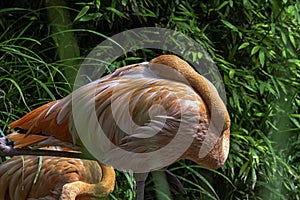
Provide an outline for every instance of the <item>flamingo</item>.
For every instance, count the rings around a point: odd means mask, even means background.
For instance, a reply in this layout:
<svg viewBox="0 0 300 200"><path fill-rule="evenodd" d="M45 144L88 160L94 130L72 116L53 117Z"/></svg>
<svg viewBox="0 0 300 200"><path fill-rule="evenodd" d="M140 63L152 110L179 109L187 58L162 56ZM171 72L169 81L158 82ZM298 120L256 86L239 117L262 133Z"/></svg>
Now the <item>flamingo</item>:
<svg viewBox="0 0 300 200"><path fill-rule="evenodd" d="M118 69L114 72L79 88L65 98L48 103L30 112L18 120L10 124L10 129L18 130L17 134L6 136L14 142L14 147L18 148L30 145L42 146L71 144L90 152L101 162L107 163L120 170L132 169L137 183L137 199L143 199L144 183L149 171L162 169L181 159L189 159L206 168L216 169L223 165L227 158L229 150L230 128L230 118L225 105L213 84L197 72L185 61L174 55L161 55L150 61L126 66ZM112 144L106 146L110 151L103 150L101 145L105 146L108 141ZM168 150L154 154L163 148ZM95 117L97 122L92 122Z"/></svg>
<svg viewBox="0 0 300 200"><path fill-rule="evenodd" d="M8 160L7 160L0 165L0 200L12 200L16 199L21 200L50 199L79 200L84 200L105 197L114 190L115 173L113 168L108 166L102 165L95 161L62 157L44 156L16 156ZM62 150L58 147L47 147L46 150ZM39 166L41 162L40 170L38 170ZM64 149L64 151L69 151L71 150Z"/></svg>

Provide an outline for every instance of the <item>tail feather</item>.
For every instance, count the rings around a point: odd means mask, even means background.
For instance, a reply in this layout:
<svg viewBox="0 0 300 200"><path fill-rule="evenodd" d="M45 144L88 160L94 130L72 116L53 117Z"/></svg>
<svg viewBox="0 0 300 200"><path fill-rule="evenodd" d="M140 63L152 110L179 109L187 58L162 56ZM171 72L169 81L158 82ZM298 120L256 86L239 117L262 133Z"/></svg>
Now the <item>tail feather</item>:
<svg viewBox="0 0 300 200"><path fill-rule="evenodd" d="M27 146L37 142L38 139L40 141L45 139L44 135L48 136L52 136L58 139L63 141L72 142L72 137L69 131L69 124L68 126L69 118L69 114L70 110L64 105L69 102L67 102L60 100L54 101L37 108L24 116L18 120L11 123L10 126L10 130L18 128L26 131L25 134L21 134L21 136L17 136L17 140L15 135L10 137L13 141L18 140L18 146ZM64 117L59 121L56 119L62 110L64 108L63 113L64 111Z"/></svg>
<svg viewBox="0 0 300 200"><path fill-rule="evenodd" d="M41 118L45 116L46 112L44 111L48 111L57 101L54 101L39 107L32 111L28 113L24 116L18 120L15 121L10 124L10 130L16 128L20 128L26 130L33 129L37 124L37 118ZM37 126L36 128L38 128ZM35 130L31 130L33 131Z"/></svg>
<svg viewBox="0 0 300 200"><path fill-rule="evenodd" d="M48 137L49 136L37 135L28 135L22 134L15 132L10 134L6 137L8 138L14 142L14 148L19 148L32 145L36 143L40 142L47 139Z"/></svg>

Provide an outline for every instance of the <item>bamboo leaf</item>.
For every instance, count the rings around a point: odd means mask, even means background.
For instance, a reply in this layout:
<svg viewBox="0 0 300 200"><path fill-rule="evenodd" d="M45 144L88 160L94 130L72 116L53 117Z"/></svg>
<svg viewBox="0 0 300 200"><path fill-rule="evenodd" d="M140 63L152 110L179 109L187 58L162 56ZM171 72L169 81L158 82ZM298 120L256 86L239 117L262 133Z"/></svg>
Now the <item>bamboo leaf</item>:
<svg viewBox="0 0 300 200"><path fill-rule="evenodd" d="M249 42L245 42L239 46L238 50L240 50L249 46L251 44Z"/></svg>
<svg viewBox="0 0 300 200"><path fill-rule="evenodd" d="M261 49L259 52L259 58L261 66L264 66L265 62L265 55L263 50Z"/></svg>
<svg viewBox="0 0 300 200"><path fill-rule="evenodd" d="M296 42L294 36L291 34L289 34L289 37L290 41L294 48L297 48Z"/></svg>
<svg viewBox="0 0 300 200"><path fill-rule="evenodd" d="M112 7L106 7L106 9L114 13L120 17L124 18L128 19L127 18L123 13L116 9Z"/></svg>
<svg viewBox="0 0 300 200"><path fill-rule="evenodd" d="M229 22L225 20L222 19L222 21L221 19L222 23L232 30L238 32L238 28Z"/></svg>
<svg viewBox="0 0 300 200"><path fill-rule="evenodd" d="M253 48L252 47L251 56L257 53L260 48L261 50L261 46L255 46Z"/></svg>
<svg viewBox="0 0 300 200"><path fill-rule="evenodd" d="M245 176L246 179L247 177L247 176L249 169L249 161L248 161L244 163L239 172L239 176L242 177L240 176Z"/></svg>
<svg viewBox="0 0 300 200"><path fill-rule="evenodd" d="M286 35L282 30L281 33L281 37L284 44L287 45L288 44Z"/></svg>
<svg viewBox="0 0 300 200"><path fill-rule="evenodd" d="M232 68L229 72L229 78L232 79L234 78L235 70L233 69Z"/></svg>
<svg viewBox="0 0 300 200"><path fill-rule="evenodd" d="M75 18L74 22L75 21L76 21L83 17L88 11L90 8L90 6L84 6Z"/></svg>

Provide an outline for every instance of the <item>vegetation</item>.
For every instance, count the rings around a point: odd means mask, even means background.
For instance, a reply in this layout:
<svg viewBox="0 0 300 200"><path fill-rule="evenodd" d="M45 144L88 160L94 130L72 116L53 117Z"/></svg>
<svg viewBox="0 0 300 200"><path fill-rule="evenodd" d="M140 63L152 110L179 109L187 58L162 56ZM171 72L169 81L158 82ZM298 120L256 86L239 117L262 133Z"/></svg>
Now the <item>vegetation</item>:
<svg viewBox="0 0 300 200"><path fill-rule="evenodd" d="M230 155L225 165L220 170L208 170L187 161L181 161L169 167L170 171L177 175L189 194L177 194L173 199L300 199L300 116L299 112L300 100L300 0L221 1L215 0L200 2L196 0L177 1L123 0L102 1L98 0L87 2L76 0L67 3L62 0L35 1L25 1L1 2L0 17L0 97L0 122L3 135L7 133L8 124L33 109L52 100L61 98L71 92L74 78L69 74L75 74L84 57L97 45L108 37L123 31L139 27L162 27L178 31L192 38L204 47L214 60L224 80L227 99L227 106L232 120ZM134 195L132 174L117 173L117 186L110 199L132 199ZM132 52L116 60L108 69L132 63L149 60L162 52L151 49L145 49ZM146 199L152 199L153 179L150 178L147 184ZM60 16L61 20L55 21L55 15Z"/></svg>

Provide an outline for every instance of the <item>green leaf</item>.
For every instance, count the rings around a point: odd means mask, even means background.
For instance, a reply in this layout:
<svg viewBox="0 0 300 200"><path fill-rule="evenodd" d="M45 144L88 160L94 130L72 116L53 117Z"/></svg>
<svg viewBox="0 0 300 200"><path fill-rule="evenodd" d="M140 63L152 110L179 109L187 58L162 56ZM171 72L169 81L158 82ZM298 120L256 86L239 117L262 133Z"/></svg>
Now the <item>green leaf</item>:
<svg viewBox="0 0 300 200"><path fill-rule="evenodd" d="M257 53L258 51L261 47L262 46L254 46L251 51L251 56Z"/></svg>
<svg viewBox="0 0 300 200"><path fill-rule="evenodd" d="M290 117L290 119L294 124L296 127L300 128L300 126L299 119L296 119L292 117Z"/></svg>
<svg viewBox="0 0 300 200"><path fill-rule="evenodd" d="M290 41L295 49L296 48L297 48L295 39L293 35L291 34L289 34Z"/></svg>
<svg viewBox="0 0 300 200"><path fill-rule="evenodd" d="M238 50L240 50L244 48L245 48L251 44L248 42L244 42L243 44L239 46Z"/></svg>
<svg viewBox="0 0 300 200"><path fill-rule="evenodd" d="M84 6L77 16L76 17L74 21L76 21L85 15L88 11L90 7L91 6Z"/></svg>
<svg viewBox="0 0 300 200"><path fill-rule="evenodd" d="M235 70L234 69L230 69L229 74L229 78L232 79L233 79L235 72Z"/></svg>
<svg viewBox="0 0 300 200"><path fill-rule="evenodd" d="M94 20L100 19L103 14L98 12L99 13L91 13L84 16L79 19L79 21L84 22Z"/></svg>
<svg viewBox="0 0 300 200"><path fill-rule="evenodd" d="M293 63L297 63L295 64L300 63L300 59L288 59L288 62Z"/></svg>
<svg viewBox="0 0 300 200"><path fill-rule="evenodd" d="M288 44L286 35L285 34L282 30L281 32L281 35L283 43L286 45Z"/></svg>
<svg viewBox="0 0 300 200"><path fill-rule="evenodd" d="M240 176L244 175L246 179L249 169L249 161L248 161L244 163L239 172L239 176Z"/></svg>
<svg viewBox="0 0 300 200"><path fill-rule="evenodd" d="M101 1L99 0L95 0L95 5L97 9L98 10L99 10L101 5Z"/></svg>
<svg viewBox="0 0 300 200"><path fill-rule="evenodd" d="M263 50L261 49L259 52L259 57L260 63L263 67L265 63L265 55Z"/></svg>
<svg viewBox="0 0 300 200"><path fill-rule="evenodd" d="M251 175L252 174L251 178L252 180L252 184L251 188L254 189L257 181L257 177L256 173L255 168L252 168L251 172L252 171Z"/></svg>
<svg viewBox="0 0 300 200"><path fill-rule="evenodd" d="M225 1L219 6L218 7L216 10L220 10L230 2L227 1Z"/></svg>
<svg viewBox="0 0 300 200"><path fill-rule="evenodd" d="M278 80L277 81L277 82L280 87L284 93L284 94L288 94L288 92L285 85L282 81Z"/></svg>
<svg viewBox="0 0 300 200"><path fill-rule="evenodd" d="M263 81L259 81L258 86L259 92L261 96L264 92L267 84L268 83L266 83Z"/></svg>
<svg viewBox="0 0 300 200"><path fill-rule="evenodd" d="M123 13L116 9L112 7L106 7L106 9L114 13L120 17L124 18L128 19L127 18Z"/></svg>
<svg viewBox="0 0 300 200"><path fill-rule="evenodd" d="M238 28L229 22L225 20L221 20L224 25L225 25L234 31L238 32Z"/></svg>

